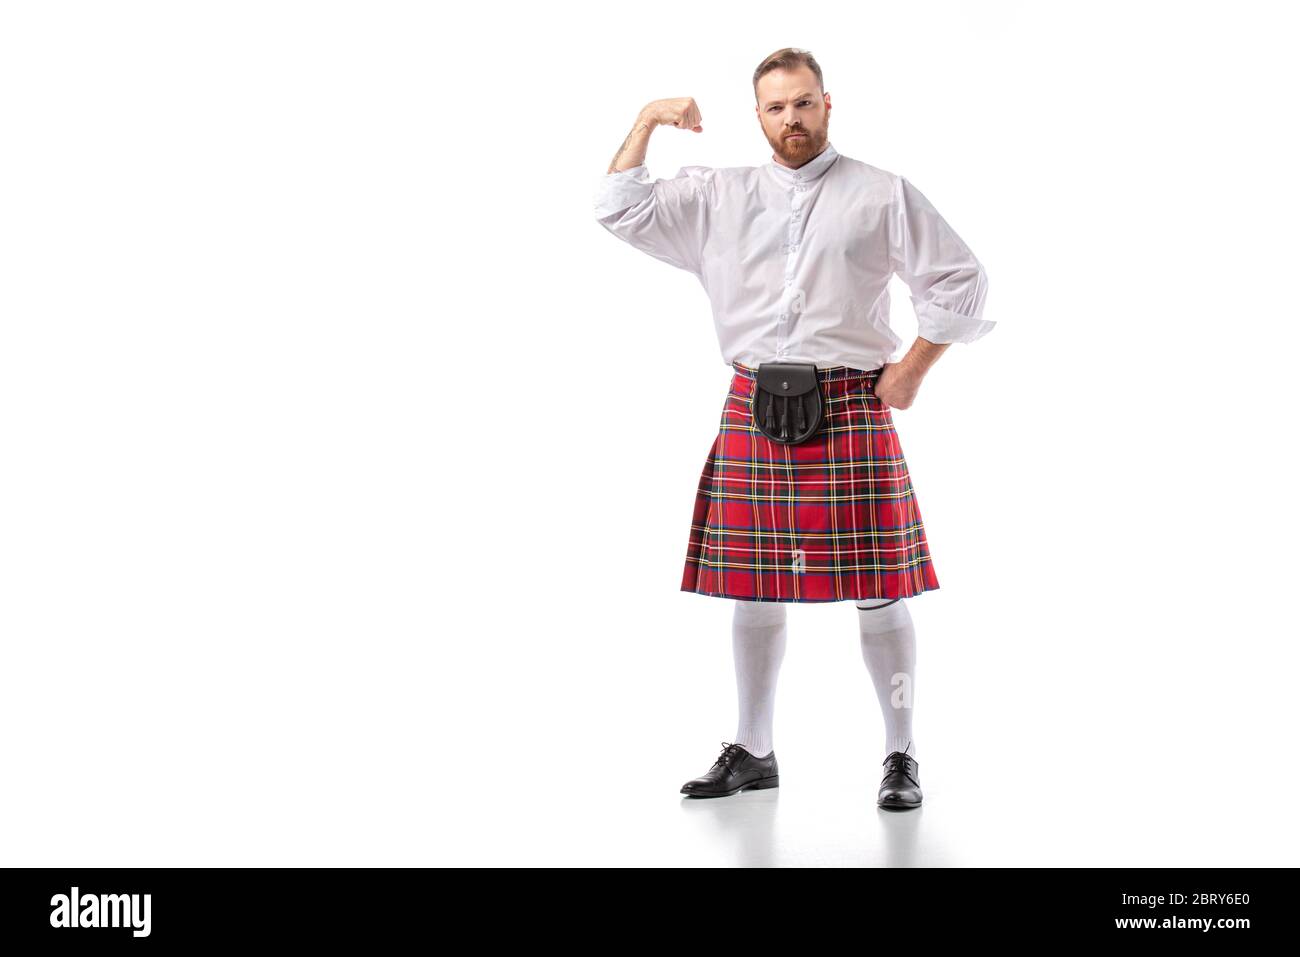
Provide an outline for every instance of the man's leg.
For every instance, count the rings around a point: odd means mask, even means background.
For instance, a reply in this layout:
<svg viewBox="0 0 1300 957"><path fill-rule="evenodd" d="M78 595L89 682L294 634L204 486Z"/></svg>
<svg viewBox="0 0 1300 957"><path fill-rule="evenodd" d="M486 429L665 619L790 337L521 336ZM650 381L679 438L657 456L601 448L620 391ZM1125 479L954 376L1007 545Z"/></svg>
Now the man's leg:
<svg viewBox="0 0 1300 957"><path fill-rule="evenodd" d="M787 645L787 610L784 603L736 600L733 618L733 654L735 666L739 712L735 741L756 757L764 757L773 751L773 720L778 676Z"/></svg>
<svg viewBox="0 0 1300 957"><path fill-rule="evenodd" d="M863 599L856 602L862 655L876 690L885 724L885 754L900 750L916 759L917 751L912 736L912 697L916 660L915 632L905 599Z"/></svg>

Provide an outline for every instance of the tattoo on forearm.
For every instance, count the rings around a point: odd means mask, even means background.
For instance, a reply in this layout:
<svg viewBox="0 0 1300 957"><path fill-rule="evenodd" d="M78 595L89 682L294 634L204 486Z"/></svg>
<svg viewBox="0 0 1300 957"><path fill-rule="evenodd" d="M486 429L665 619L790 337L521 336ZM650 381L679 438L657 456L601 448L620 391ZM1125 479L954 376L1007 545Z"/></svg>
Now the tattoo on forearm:
<svg viewBox="0 0 1300 957"><path fill-rule="evenodd" d="M607 174L617 171L617 164L622 156L626 153L634 136L644 129L648 129L648 123L639 121L627 135L611 161Z"/></svg>

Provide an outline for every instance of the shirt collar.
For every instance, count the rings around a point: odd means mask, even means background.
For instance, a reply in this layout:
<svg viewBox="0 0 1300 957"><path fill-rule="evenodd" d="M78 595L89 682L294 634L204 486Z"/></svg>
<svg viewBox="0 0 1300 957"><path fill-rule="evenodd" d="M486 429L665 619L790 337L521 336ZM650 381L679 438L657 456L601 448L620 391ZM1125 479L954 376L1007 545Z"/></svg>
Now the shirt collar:
<svg viewBox="0 0 1300 957"><path fill-rule="evenodd" d="M818 180L832 164L839 155L828 139L823 151L797 169L792 169L778 163L773 158L766 166L782 185L789 186L807 184Z"/></svg>

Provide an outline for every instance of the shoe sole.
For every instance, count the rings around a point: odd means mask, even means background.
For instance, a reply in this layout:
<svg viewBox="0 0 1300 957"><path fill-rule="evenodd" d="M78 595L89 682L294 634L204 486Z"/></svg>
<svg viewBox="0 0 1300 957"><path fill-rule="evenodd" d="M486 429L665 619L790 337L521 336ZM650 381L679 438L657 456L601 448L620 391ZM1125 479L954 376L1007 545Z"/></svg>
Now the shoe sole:
<svg viewBox="0 0 1300 957"><path fill-rule="evenodd" d="M709 798L731 796L748 789L763 789L779 787L779 774L767 778L763 778L726 792L711 792L692 790L683 787L680 792L693 797L705 797Z"/></svg>
<svg viewBox="0 0 1300 957"><path fill-rule="evenodd" d="M911 810L922 806L920 802L913 804L907 804L899 802L886 802L878 801L878 807L888 810Z"/></svg>

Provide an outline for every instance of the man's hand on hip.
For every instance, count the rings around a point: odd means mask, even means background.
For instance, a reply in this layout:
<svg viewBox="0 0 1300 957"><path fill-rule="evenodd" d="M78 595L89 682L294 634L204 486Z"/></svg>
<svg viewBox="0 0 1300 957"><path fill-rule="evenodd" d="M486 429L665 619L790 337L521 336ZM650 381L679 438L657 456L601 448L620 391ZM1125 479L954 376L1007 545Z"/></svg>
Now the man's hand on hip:
<svg viewBox="0 0 1300 957"><path fill-rule="evenodd" d="M899 363L885 363L876 381L874 392L888 407L906 409L911 406L919 390L920 384L928 370L951 343L934 343L918 337L909 351Z"/></svg>

